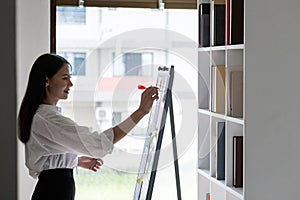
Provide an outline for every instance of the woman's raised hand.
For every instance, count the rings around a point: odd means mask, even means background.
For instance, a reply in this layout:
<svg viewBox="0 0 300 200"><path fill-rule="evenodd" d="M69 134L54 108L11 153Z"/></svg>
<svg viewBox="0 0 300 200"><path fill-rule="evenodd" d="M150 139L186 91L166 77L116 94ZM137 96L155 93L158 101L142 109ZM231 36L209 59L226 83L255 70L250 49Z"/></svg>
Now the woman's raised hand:
<svg viewBox="0 0 300 200"><path fill-rule="evenodd" d="M141 98L140 105L138 109L139 110L143 112L144 114L148 114L150 111L152 107L153 102L154 100L158 100L158 88L153 86L146 88L144 92L142 93Z"/></svg>

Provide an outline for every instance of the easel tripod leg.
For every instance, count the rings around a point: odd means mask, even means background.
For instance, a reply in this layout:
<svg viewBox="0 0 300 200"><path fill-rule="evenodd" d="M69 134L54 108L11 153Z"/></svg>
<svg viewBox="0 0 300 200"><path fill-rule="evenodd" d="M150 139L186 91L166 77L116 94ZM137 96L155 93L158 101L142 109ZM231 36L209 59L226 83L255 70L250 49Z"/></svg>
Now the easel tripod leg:
<svg viewBox="0 0 300 200"><path fill-rule="evenodd" d="M172 99L172 95L171 93L169 109L170 113L170 120L171 128L172 138L173 152L174 160L175 176L176 180L177 194L178 200L181 200L181 189L180 184L179 171L178 162L177 145L176 141L175 126L174 119L173 106Z"/></svg>

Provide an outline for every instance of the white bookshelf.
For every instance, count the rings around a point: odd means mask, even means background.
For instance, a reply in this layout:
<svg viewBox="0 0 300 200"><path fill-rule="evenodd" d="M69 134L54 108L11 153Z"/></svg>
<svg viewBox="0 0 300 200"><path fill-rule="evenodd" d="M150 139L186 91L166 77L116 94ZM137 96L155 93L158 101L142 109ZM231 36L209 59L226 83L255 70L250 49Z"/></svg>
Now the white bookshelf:
<svg viewBox="0 0 300 200"><path fill-rule="evenodd" d="M284 1L280 0L244 0L245 4L244 11L244 44L216 47L199 48L198 54L199 84L199 104L198 113L199 121L198 148L198 200L206 200L206 193L211 193L211 200L251 200L262 199L267 200L292 199L299 199L300 161L299 157L300 153L299 143L300 139L299 129L300 95L299 89L300 81L299 76L300 72L299 61L300 56L299 49L300 45L299 38L300 28L298 20L300 16L299 8L300 2L291 0ZM227 66L242 65L244 81L243 107L244 109L243 118L235 118L228 115L228 103L224 114L210 112L210 80L209 67L213 58ZM214 168L211 164L215 153L210 141L216 133L210 122L218 120L226 121L226 145L225 185L214 178ZM233 135L244 136L243 163L243 187L238 188L232 187L232 146L229 141ZM202 3L202 0L198 0L198 4Z"/></svg>
<svg viewBox="0 0 300 200"><path fill-rule="evenodd" d="M237 118L230 116L229 93L229 82L226 80L229 80L227 73L233 70L238 69L244 72L244 44L234 45L212 46L208 47L198 48L198 59L199 81L198 85L199 91L199 98L198 119L199 119L198 140L198 200L206 200L206 194L209 193L212 200L244 200L244 187L233 187L233 148L232 141L233 136L244 136L244 118L242 117ZM225 66L226 70L225 103L225 112L223 113L211 112L211 83L212 85L210 67L214 65ZM216 123L218 122L225 122L225 180L218 180L216 177L216 146L217 136ZM209 1L198 1L198 5L201 3L209 3Z"/></svg>

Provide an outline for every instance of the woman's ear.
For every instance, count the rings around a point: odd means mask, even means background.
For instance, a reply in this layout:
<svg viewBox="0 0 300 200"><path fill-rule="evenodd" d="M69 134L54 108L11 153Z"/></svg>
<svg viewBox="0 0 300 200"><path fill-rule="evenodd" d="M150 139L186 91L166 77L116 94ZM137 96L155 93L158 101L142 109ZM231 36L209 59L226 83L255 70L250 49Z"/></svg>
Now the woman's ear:
<svg viewBox="0 0 300 200"><path fill-rule="evenodd" d="M46 78L46 82L45 87L48 87L49 85L49 80L47 76Z"/></svg>

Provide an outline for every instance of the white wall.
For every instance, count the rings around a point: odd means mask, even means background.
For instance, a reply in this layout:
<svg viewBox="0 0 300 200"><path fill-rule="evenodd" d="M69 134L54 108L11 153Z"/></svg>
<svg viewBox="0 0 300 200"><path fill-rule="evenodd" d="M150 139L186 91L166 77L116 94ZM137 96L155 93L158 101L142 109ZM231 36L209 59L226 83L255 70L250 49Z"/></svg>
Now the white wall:
<svg viewBox="0 0 300 200"><path fill-rule="evenodd" d="M299 23L300 15L299 9L300 5L300 0L245 0L246 7L245 14L246 20L245 29L245 60L246 64L245 91L246 98L245 117L246 156L245 177L245 200L253 200L258 199L269 200L292 199L299 199L300 161L300 147L299 143L300 139L299 125L300 101L300 78L299 80L300 70L299 62L300 54L300 27Z"/></svg>
<svg viewBox="0 0 300 200"><path fill-rule="evenodd" d="M17 30L17 95L18 97L17 102L18 110L20 105L21 101L26 89L29 72L32 65L34 61L38 56L42 54L50 51L50 1L42 0L16 0L17 22L16 26ZM24 151L24 145L20 142L18 142L18 200L27 200L31 198L32 191L34 190L35 182L28 174L27 168L25 168Z"/></svg>

